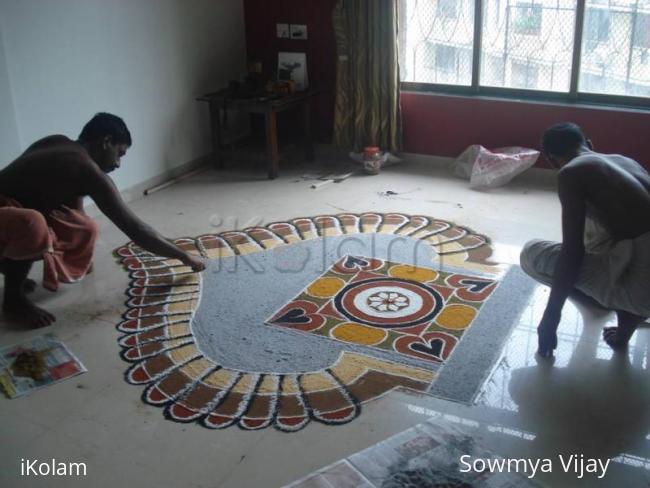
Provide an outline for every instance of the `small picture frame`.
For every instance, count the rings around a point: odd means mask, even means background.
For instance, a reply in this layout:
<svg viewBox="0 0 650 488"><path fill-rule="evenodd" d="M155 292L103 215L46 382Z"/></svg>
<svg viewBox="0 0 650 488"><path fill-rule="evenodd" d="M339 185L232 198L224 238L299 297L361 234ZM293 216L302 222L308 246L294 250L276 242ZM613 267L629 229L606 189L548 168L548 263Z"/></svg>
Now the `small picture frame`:
<svg viewBox="0 0 650 488"><path fill-rule="evenodd" d="M295 82L297 91L304 91L309 87L306 60L306 53L292 52L279 52L278 57L278 79L281 81L293 80Z"/></svg>
<svg viewBox="0 0 650 488"><path fill-rule="evenodd" d="M290 24L290 39L307 40L307 25L303 24Z"/></svg>
<svg viewBox="0 0 650 488"><path fill-rule="evenodd" d="M289 24L283 23L276 23L277 38L290 38L290 31Z"/></svg>

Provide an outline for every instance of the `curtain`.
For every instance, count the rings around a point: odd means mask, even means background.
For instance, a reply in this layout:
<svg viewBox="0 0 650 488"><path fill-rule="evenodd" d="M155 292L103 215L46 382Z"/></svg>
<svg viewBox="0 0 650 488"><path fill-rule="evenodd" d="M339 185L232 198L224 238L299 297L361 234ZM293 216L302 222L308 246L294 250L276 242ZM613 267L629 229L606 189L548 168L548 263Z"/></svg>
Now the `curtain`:
<svg viewBox="0 0 650 488"><path fill-rule="evenodd" d="M399 97L399 72L397 38L397 0L338 0L333 12L333 21L337 44L337 85L334 124L334 144L358 152L367 146L379 146L382 150L398 151L401 141L401 127Z"/></svg>

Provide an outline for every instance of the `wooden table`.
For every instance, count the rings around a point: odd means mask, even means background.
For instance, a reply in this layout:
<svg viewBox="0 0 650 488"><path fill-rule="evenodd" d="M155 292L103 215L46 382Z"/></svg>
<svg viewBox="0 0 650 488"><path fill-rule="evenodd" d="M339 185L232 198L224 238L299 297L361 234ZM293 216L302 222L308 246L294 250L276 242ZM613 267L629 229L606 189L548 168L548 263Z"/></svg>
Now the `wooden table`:
<svg viewBox="0 0 650 488"><path fill-rule="evenodd" d="M232 92L227 89L197 97L198 101L209 102L211 131L214 162L217 168L223 168L222 143L221 110L234 110L252 114L263 114L265 119L266 147L269 179L274 179L278 176L279 168L279 155L277 131L277 113L292 109L302 108L303 130L303 141L306 161L313 161L314 155L311 128L311 99L318 93L313 90L283 96L276 98L272 96L253 98L234 98Z"/></svg>

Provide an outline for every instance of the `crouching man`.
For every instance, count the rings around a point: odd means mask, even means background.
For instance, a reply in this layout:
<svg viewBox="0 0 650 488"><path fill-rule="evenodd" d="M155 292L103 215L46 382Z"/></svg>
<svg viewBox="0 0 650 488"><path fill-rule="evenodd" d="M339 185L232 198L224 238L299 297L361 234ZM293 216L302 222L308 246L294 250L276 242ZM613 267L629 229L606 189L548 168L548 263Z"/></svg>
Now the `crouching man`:
<svg viewBox="0 0 650 488"><path fill-rule="evenodd" d="M562 122L547 129L543 137L543 152L551 164L560 169L558 176L558 190L562 208L562 243L537 240L527 243L521 254L521 268L539 282L552 286L549 300L538 328L538 353L544 357L550 357L557 346L557 332L565 299L572 293L587 295L604 307L615 312L618 320L617 327L606 328L603 333L604 339L614 350L625 347L639 324L650 316L650 188L650 175L639 163L622 155L597 153L576 124Z"/></svg>
<svg viewBox="0 0 650 488"><path fill-rule="evenodd" d="M132 143L129 131L122 119L108 113L98 113L86 124L76 142L62 135L49 136L34 143L19 157L0 172L0 270L5 276L3 310L8 317L38 327L49 325L55 320L53 315L35 305L26 295L35 284L27 278L34 261L43 260L44 269L43 286L54 292L60 282L68 283L80 280L90 270L98 226L91 218L84 214L82 204L84 196L89 196L103 213L135 243L154 254L177 259L196 271L202 271L206 266L201 259L187 253L162 237L140 219L126 206L108 173L120 167L120 161Z"/></svg>

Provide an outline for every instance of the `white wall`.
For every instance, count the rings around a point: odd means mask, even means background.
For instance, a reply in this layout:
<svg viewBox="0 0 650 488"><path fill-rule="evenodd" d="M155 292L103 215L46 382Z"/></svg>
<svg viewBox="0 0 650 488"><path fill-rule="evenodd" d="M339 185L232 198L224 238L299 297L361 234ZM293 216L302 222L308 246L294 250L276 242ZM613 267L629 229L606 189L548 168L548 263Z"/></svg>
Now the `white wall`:
<svg viewBox="0 0 650 488"><path fill-rule="evenodd" d="M62 133L76 139L84 123L96 112L107 111L123 117L132 132L134 145L124 159L122 168L112 175L122 190L210 152L208 107L194 99L197 95L224 87L229 79L238 78L245 72L245 36L242 0L0 0L0 27L3 31L6 61L12 93L18 137L22 149L38 138L55 133ZM0 94L3 94L2 69L0 62Z"/></svg>
<svg viewBox="0 0 650 488"><path fill-rule="evenodd" d="M17 131L13 99L9 82L9 76L5 56L4 45L1 26L0 27L0 168L4 166L18 154L20 150L20 144Z"/></svg>

